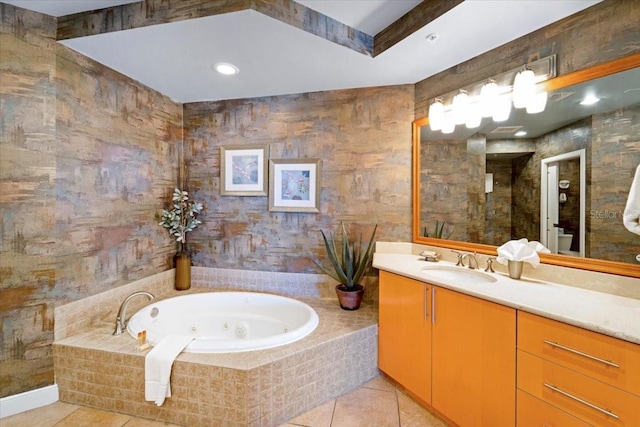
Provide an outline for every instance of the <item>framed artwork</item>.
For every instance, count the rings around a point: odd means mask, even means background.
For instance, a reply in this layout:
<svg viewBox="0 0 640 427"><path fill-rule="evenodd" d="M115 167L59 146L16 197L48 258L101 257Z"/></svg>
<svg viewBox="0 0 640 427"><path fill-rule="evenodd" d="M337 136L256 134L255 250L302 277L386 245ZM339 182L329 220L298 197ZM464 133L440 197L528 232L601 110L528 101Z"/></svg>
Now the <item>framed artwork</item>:
<svg viewBox="0 0 640 427"><path fill-rule="evenodd" d="M269 210L284 212L304 212L319 213L320 189L320 159L271 159L269 165Z"/></svg>
<svg viewBox="0 0 640 427"><path fill-rule="evenodd" d="M220 162L221 186L220 191L221 195L246 196L266 196L267 174L268 171L265 163L267 156L267 146L229 146L227 147L220 147Z"/></svg>

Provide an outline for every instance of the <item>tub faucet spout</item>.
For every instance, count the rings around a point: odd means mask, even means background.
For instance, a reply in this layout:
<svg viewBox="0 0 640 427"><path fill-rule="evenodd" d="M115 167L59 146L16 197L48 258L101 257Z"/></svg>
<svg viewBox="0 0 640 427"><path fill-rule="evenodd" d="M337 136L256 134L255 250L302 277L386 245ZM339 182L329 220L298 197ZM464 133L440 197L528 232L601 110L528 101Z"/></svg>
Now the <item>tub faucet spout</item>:
<svg viewBox="0 0 640 427"><path fill-rule="evenodd" d="M155 299L154 295L148 292L144 291L140 291L132 294L127 297L123 302L120 307L117 315L115 329L112 335L119 335L123 333L126 327L127 322L126 319L126 310L130 300L137 296L146 296L150 300Z"/></svg>

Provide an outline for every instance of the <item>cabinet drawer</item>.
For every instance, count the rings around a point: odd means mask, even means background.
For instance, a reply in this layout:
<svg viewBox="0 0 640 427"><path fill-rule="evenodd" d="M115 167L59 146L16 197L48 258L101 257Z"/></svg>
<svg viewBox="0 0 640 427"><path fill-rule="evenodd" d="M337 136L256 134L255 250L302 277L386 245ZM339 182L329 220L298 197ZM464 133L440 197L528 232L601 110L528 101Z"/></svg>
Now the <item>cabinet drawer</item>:
<svg viewBox="0 0 640 427"><path fill-rule="evenodd" d="M579 372L606 383L640 396L640 345L635 344L607 336L528 313L518 311L518 348Z"/></svg>
<svg viewBox="0 0 640 427"><path fill-rule="evenodd" d="M518 389L517 394L517 427L590 427L590 425L573 416L566 413Z"/></svg>
<svg viewBox="0 0 640 427"><path fill-rule="evenodd" d="M518 388L590 424L600 426L640 426L640 397L595 380L584 375L518 349L518 367L517 384Z"/></svg>

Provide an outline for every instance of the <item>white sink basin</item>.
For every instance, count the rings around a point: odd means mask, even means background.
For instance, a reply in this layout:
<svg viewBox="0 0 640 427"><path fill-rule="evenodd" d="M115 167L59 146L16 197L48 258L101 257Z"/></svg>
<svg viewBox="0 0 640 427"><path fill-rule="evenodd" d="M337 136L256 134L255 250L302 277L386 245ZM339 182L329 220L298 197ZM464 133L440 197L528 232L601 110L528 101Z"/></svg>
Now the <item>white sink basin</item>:
<svg viewBox="0 0 640 427"><path fill-rule="evenodd" d="M498 281L495 277L489 274L476 270L470 269L465 267L445 266L426 266L421 269L426 277L447 282L474 283L492 283Z"/></svg>

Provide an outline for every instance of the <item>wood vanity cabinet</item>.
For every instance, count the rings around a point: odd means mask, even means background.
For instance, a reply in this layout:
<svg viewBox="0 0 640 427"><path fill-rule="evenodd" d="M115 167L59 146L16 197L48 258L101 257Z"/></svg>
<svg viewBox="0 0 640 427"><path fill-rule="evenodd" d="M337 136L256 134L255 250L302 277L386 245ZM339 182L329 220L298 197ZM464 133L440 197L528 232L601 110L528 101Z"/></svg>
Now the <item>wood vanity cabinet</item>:
<svg viewBox="0 0 640 427"><path fill-rule="evenodd" d="M518 426L580 426L585 425L608 426L640 426L640 346L635 344L521 311L518 314L518 371L517 375L518 397Z"/></svg>
<svg viewBox="0 0 640 427"><path fill-rule="evenodd" d="M462 427L489 426L493 427L513 426L515 422L516 344L516 311L508 307L439 287L434 287L433 295L432 330L432 406Z"/></svg>
<svg viewBox="0 0 640 427"><path fill-rule="evenodd" d="M513 309L381 270L379 293L379 368L410 391L454 422L464 427L483 426L513 426L515 422L515 381L516 315Z"/></svg>
<svg viewBox="0 0 640 427"><path fill-rule="evenodd" d="M430 316L431 298L430 285L381 270L379 285L379 348L378 363L380 369L426 403L431 403L431 325Z"/></svg>

